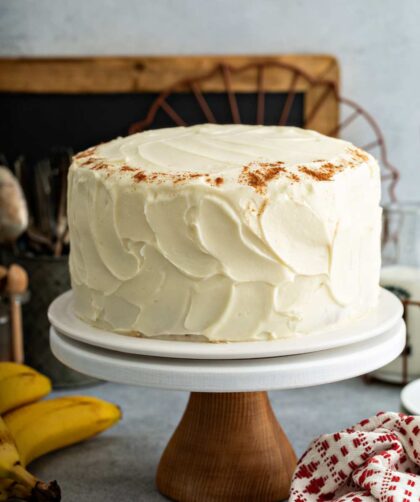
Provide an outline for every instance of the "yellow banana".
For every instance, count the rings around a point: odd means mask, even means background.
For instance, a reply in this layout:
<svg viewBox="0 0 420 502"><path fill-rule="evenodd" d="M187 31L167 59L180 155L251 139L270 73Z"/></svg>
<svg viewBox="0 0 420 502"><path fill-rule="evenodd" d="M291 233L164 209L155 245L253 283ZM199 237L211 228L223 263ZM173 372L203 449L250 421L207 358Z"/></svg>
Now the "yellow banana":
<svg viewBox="0 0 420 502"><path fill-rule="evenodd" d="M0 416L0 476L2 483L0 494L3 500L7 500L9 495L24 495L29 499L32 495L34 500L38 500L38 497L42 496L49 497L44 500L60 500L60 491L58 485L54 482L50 484L46 484L38 480L23 467L18 451L17 447L10 432L3 419Z"/></svg>
<svg viewBox="0 0 420 502"><path fill-rule="evenodd" d="M16 444L22 464L25 466L33 460L49 452L84 440L114 425L121 417L120 409L115 405L94 397L71 396L36 402L17 409L4 415L4 420Z"/></svg>
<svg viewBox="0 0 420 502"><path fill-rule="evenodd" d="M34 486L36 482L34 477L25 471L21 464L19 454L12 436L4 421L0 417L0 478L7 478L22 482L25 485Z"/></svg>
<svg viewBox="0 0 420 502"><path fill-rule="evenodd" d="M51 382L47 377L27 366L20 364L9 362L0 362L0 415L20 406L36 401L50 393L51 389Z"/></svg>

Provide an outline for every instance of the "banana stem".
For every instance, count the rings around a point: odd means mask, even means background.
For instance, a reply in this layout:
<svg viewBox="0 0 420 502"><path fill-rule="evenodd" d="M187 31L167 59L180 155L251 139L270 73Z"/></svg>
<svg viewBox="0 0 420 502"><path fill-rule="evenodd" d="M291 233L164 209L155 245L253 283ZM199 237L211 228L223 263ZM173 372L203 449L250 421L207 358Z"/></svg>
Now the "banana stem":
<svg viewBox="0 0 420 502"><path fill-rule="evenodd" d="M31 474L20 464L16 464L13 468L11 472L11 474L15 480L22 484L31 488L35 487L37 483L37 479Z"/></svg>
<svg viewBox="0 0 420 502"><path fill-rule="evenodd" d="M9 489L9 493L10 497L15 497L19 499L25 500L29 500L32 492L32 489L27 487L20 484L15 481L11 482L13 483ZM9 498L5 499L9 501Z"/></svg>
<svg viewBox="0 0 420 502"><path fill-rule="evenodd" d="M24 499L28 498L28 500L35 501L44 502L48 501L53 502L59 502L61 499L61 491L59 486L55 481L48 483L46 483L37 479L31 474L20 464L16 464L13 468L10 474L16 482L16 484L11 486L13 495L19 495Z"/></svg>

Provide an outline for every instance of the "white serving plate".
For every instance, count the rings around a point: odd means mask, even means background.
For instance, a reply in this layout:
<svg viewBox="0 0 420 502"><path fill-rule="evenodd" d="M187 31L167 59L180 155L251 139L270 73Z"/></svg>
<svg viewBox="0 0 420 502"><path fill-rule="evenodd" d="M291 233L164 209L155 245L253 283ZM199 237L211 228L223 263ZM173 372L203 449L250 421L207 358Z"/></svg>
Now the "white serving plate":
<svg viewBox="0 0 420 502"><path fill-rule="evenodd" d="M401 394L401 400L402 404L406 410L410 413L414 415L420 415L420 379L417 379L404 387Z"/></svg>
<svg viewBox="0 0 420 502"><path fill-rule="evenodd" d="M287 356L321 351L357 343L379 335L393 327L402 316L403 308L401 303L396 296L382 288L377 308L366 316L343 327L305 336L268 341L239 342L223 343L210 343L170 340L161 340L149 338L133 337L102 330L91 326L76 317L73 311L72 291L66 292L53 301L48 310L48 317L51 323L57 331L75 340L98 347L114 351L149 356L188 359L248 359Z"/></svg>

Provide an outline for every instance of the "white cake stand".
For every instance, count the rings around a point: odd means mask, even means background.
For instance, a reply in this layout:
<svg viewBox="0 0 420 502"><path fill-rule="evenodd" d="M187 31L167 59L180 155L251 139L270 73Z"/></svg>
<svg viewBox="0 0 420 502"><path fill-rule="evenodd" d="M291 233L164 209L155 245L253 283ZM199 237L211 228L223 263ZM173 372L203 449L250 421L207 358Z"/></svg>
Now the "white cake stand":
<svg viewBox="0 0 420 502"><path fill-rule="evenodd" d="M288 355L269 357L267 351L262 358L233 359L234 346L238 345L238 352L247 351L242 344L220 344L219 354L215 358L213 345L200 343L200 352L209 347L213 359L193 359L189 348L181 349L180 345L188 342L165 342L162 346L162 357L141 354L142 348L128 350L122 341L127 339L120 334L122 350L99 347L92 343L92 328L86 326L69 313L70 295L58 298L50 307L49 316L52 325L50 338L52 351L60 361L81 372L105 380L151 387L191 391L191 395L184 415L163 454L157 471L157 486L160 492L173 500L189 502L196 501L277 501L287 498L296 461L292 447L276 419L269 402L266 390L312 386L345 379L370 372L388 363L400 354L405 344L405 326L401 318L402 307L398 299L383 292L376 314L378 322L376 330L366 329L366 337L359 329L352 343L340 346L331 342L335 348L315 350L309 353ZM185 358L168 356L168 343L176 346L175 352L186 351L189 355ZM330 330L327 337L334 341L338 330ZM147 339L134 338L138 345L147 345ZM221 356L222 350L228 350L228 359ZM273 353L279 352L278 344L273 344ZM82 340L85 329L88 343ZM98 331L106 337L112 334ZM328 345L324 336L322 346ZM273 342L264 342L268 346Z"/></svg>

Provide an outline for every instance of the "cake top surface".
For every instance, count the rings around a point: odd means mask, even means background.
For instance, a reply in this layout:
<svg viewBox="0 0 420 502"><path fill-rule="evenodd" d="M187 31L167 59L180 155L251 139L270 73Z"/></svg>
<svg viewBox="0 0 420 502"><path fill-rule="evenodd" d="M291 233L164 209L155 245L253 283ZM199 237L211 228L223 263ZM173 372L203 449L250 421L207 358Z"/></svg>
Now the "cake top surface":
<svg viewBox="0 0 420 502"><path fill-rule="evenodd" d="M348 142L338 139L325 136L314 131L292 127L270 126L231 125L202 124L188 127L177 127L152 130L116 139L81 152L75 158L76 165L99 171L118 172L124 176L130 176L134 182L144 182L155 183L171 181L175 183L196 182L205 182L221 186L227 179L250 185L259 192L274 178L285 175L292 183L308 177L316 181L330 181L337 173L349 168L353 168L369 159L369 155Z"/></svg>

